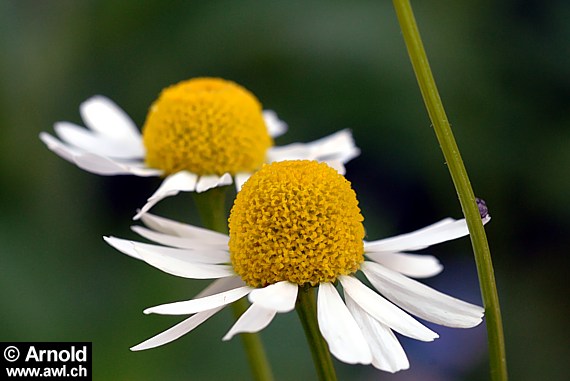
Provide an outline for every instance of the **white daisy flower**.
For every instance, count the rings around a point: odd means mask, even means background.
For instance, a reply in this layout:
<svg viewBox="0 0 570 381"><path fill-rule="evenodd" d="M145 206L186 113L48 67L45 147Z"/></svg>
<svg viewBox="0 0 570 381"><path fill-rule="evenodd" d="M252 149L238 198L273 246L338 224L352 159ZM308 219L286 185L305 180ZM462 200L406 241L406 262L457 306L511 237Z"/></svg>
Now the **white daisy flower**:
<svg viewBox="0 0 570 381"><path fill-rule="evenodd" d="M163 198L175 195L181 191L200 192L216 187L235 183L238 190L248 177L264 163L292 159L305 159L340 163L337 169L343 174L344 168L342 164L359 155L359 149L355 146L350 130L344 130L308 144L296 143L280 147L273 147L273 138L283 134L288 127L272 110L263 111L257 98L247 90L232 82L216 78L197 78L178 83L163 90L158 99L151 106L141 133L126 113L110 100L102 96L94 96L80 105L80 112L87 129L68 122L55 123L54 129L59 139L45 132L40 133L40 139L55 153L85 170L99 175L112 175L161 176L165 179L135 218L138 218Z"/></svg>
<svg viewBox="0 0 570 381"><path fill-rule="evenodd" d="M344 363L370 364L384 371L395 372L409 367L408 359L394 332L422 341L433 341L438 335L410 315L445 326L461 328L473 327L482 322L483 308L451 297L411 279L431 277L442 271L442 266L434 256L408 253L469 234L466 221L449 218L414 232L376 241L364 242L363 221L355 194L347 180L325 164L312 161L285 161L264 166L247 181L236 198L229 220L230 236L148 214L141 218L147 227L133 226L135 232L158 245L105 237L106 241L118 250L173 275L195 279L217 279L194 299L147 308L144 312L168 315L192 315L186 320L132 348L142 350L164 345L191 331L227 305L247 295L252 304L223 337L225 341L242 332L258 332L267 326L278 313L293 311L300 287L318 287L317 302L317 316L319 328L333 355ZM355 277L359 271L364 275L377 292ZM344 301L337 289L336 284L342 285Z"/></svg>

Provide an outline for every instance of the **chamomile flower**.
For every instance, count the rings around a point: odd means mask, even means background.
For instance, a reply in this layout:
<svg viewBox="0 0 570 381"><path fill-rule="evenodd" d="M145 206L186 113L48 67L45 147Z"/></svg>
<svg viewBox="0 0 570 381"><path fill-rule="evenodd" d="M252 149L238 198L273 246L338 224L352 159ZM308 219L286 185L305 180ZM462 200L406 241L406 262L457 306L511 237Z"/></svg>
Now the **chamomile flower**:
<svg viewBox="0 0 570 381"><path fill-rule="evenodd" d="M235 183L238 190L251 174L265 163L290 159L302 159L339 162L338 170L343 173L342 164L359 155L349 130L343 130L322 139L306 144L296 143L280 147L273 147L273 138L284 133L288 126L272 111L263 111L260 103L252 93L233 82L215 78L196 78L178 83L163 90L159 97L151 106L141 133L128 115L109 99L101 96L93 97L81 104L80 112L87 129L68 122L57 122L54 127L58 139L44 132L39 137L53 152L87 171L102 175L163 176L164 180L135 218L140 217L161 199L185 191L202 192L212 188Z"/></svg>
<svg viewBox="0 0 570 381"><path fill-rule="evenodd" d="M267 326L277 314L293 311L300 287L317 287L317 317L319 328L333 355L343 362L369 364L384 371L395 372L409 367L408 359L394 332L422 341L433 341L438 335L410 315L445 326L463 328L477 326L482 320L483 308L457 299L430 288L411 278L431 277L442 271L442 265L433 256L407 253L467 235L468 231L465 220L446 219L414 232L372 242L364 241L363 220L355 193L346 179L326 164L313 161L284 161L266 165L249 179L238 194L229 217L229 236L148 214L141 218L147 227L133 226L135 232L159 245L106 237L106 241L120 251L173 275L195 279L217 279L194 299L147 308L144 312L168 315L192 315L186 320L132 348L132 350L144 350L168 343L191 331L227 305L247 295L252 304L223 337L225 341L242 332L258 332ZM361 272L376 291L356 277ZM342 285L343 299L337 288Z"/></svg>

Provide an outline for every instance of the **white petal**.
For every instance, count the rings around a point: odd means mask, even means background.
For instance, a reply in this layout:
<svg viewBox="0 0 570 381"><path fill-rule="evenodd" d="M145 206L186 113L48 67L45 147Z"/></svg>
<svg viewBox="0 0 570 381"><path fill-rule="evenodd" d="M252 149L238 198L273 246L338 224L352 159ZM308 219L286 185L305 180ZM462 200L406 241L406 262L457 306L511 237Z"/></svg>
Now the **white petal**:
<svg viewBox="0 0 570 381"><path fill-rule="evenodd" d="M141 209L133 219L138 219L149 210L157 203L164 198L176 195L181 191L191 192L196 190L196 185L198 176L196 174L186 171L180 171L166 177L160 186L151 197L149 197L146 204Z"/></svg>
<svg viewBox="0 0 570 381"><path fill-rule="evenodd" d="M103 237L106 242L113 247L121 252L130 256L137 259L142 260L142 257L137 253L135 249L132 241L122 239L110 236L111 237Z"/></svg>
<svg viewBox="0 0 570 381"><path fill-rule="evenodd" d="M77 166L89 172L101 175L119 175L130 174L143 177L154 176L158 176L162 174L161 170L146 167L144 163L141 161L126 162L90 153L85 153L74 156L74 160Z"/></svg>
<svg viewBox="0 0 570 381"><path fill-rule="evenodd" d="M232 183L232 178L229 173L225 173L225 174L221 176L213 175L209 175L201 176L196 186L196 192L200 193L208 190L215 187L221 186L228 185Z"/></svg>
<svg viewBox="0 0 570 381"><path fill-rule="evenodd" d="M108 156L123 159L139 159L144 157L144 149L142 140L129 141L124 139L122 140L101 135L69 122L59 122L54 125L54 129L59 137L65 142L86 152L104 156Z"/></svg>
<svg viewBox="0 0 570 381"><path fill-rule="evenodd" d="M333 285L329 283L321 283L318 290L317 309L317 316L320 331L327 342L331 353L337 358L342 361L351 364L359 363L364 364L370 364L372 360L372 355L363 334Z"/></svg>
<svg viewBox="0 0 570 381"><path fill-rule="evenodd" d="M154 348L171 342L190 332L223 308L224 306L200 312L183 321L163 332L131 348L132 351L139 351Z"/></svg>
<svg viewBox="0 0 570 381"><path fill-rule="evenodd" d="M365 252L365 255L370 259L384 266L407 276L418 278L425 278L434 276L440 273L444 268L436 257L430 255L401 253L379 252Z"/></svg>
<svg viewBox="0 0 570 381"><path fill-rule="evenodd" d="M281 146L275 146L268 149L267 154L267 162L269 163L282 161L289 160L301 159L312 160L314 159L311 154L311 149L308 145L301 143L294 143L289 145Z"/></svg>
<svg viewBox="0 0 570 381"><path fill-rule="evenodd" d="M94 96L82 103L80 107L80 112L83 120L88 127L102 135L111 138L119 140L142 140L141 135L132 119L119 107L111 100L102 96Z"/></svg>
<svg viewBox="0 0 570 381"><path fill-rule="evenodd" d="M217 279L195 296L194 298L200 298L216 294L234 289L245 286L245 284L242 279L238 276L234 276L225 278Z"/></svg>
<svg viewBox="0 0 570 381"><path fill-rule="evenodd" d="M253 303L270 310L274 310L281 313L288 312L294 309L298 290L298 285L285 281L274 283L263 288L254 289L249 295L249 300Z"/></svg>
<svg viewBox="0 0 570 381"><path fill-rule="evenodd" d="M221 306L213 309L200 312L196 314L164 332L132 348L133 351L153 348L162 345L166 344L175 340L194 329L225 306ZM212 295L230 290L244 285L243 281L238 276L219 279L213 282L195 297L198 298Z"/></svg>
<svg viewBox="0 0 570 381"><path fill-rule="evenodd" d="M393 252L403 250L415 250L409 248L410 244L407 242L412 239L420 240L429 238L432 232L437 232L443 228L454 224L457 220L450 218L446 218L437 222L415 231L383 239L370 242L365 242L365 252L370 250L377 251L384 251ZM428 245L422 245L417 250L430 246Z"/></svg>
<svg viewBox="0 0 570 381"><path fill-rule="evenodd" d="M376 263L364 262L361 267L362 270L374 287L394 303L417 316L424 319L441 325L458 328L467 328L475 326L481 323L484 312L483 308L449 296L391 270L387 269Z"/></svg>
<svg viewBox="0 0 570 381"><path fill-rule="evenodd" d="M179 260L190 263L207 263L212 264L229 263L230 260L229 253L226 248L221 250L219 249L204 247L204 245L200 248L189 249L168 247L164 246L131 241L132 245L137 252L144 251L152 252L154 254Z"/></svg>
<svg viewBox="0 0 570 381"><path fill-rule="evenodd" d="M325 161L325 163L332 168L336 170L339 174L344 175L346 174L346 169L344 165L341 161L335 160L329 160Z"/></svg>
<svg viewBox="0 0 570 381"><path fill-rule="evenodd" d="M278 118L277 114L272 110L263 110L263 117L267 128L268 134L272 137L277 137L284 134L287 131L288 127L286 123Z"/></svg>
<svg viewBox="0 0 570 381"><path fill-rule="evenodd" d="M147 314L154 313L166 315L177 315L192 314L227 305L241 298L251 292L252 288L248 286L244 286L217 294L196 299L160 305L146 309L143 313Z"/></svg>
<svg viewBox="0 0 570 381"><path fill-rule="evenodd" d="M141 226L132 226L131 229L143 237L155 242L168 246L185 249L194 250L206 250L225 251L226 255L223 257L226 259L219 263L229 262L228 244L224 242L214 242L210 239L180 237L162 233L156 232Z"/></svg>
<svg viewBox="0 0 570 381"><path fill-rule="evenodd" d="M227 235L202 228L183 223L148 213L143 215L141 219L145 225L156 231L167 234L188 238L196 238L216 244L225 244L227 248L229 238Z"/></svg>
<svg viewBox="0 0 570 381"><path fill-rule="evenodd" d="M330 160L337 160L343 163L345 163L356 157L360 154L360 150L356 147L350 130L345 129L333 134L310 143L309 144L314 159L321 161Z"/></svg>
<svg viewBox="0 0 570 381"><path fill-rule="evenodd" d="M48 148L59 156L70 162L75 164L74 157L82 153L78 149L68 146L49 134L44 132L39 134L40 139L45 143Z"/></svg>
<svg viewBox="0 0 570 381"><path fill-rule="evenodd" d="M251 177L251 173L239 173L234 176L234 180L237 192L239 192L241 189L244 183Z"/></svg>
<svg viewBox="0 0 570 381"><path fill-rule="evenodd" d="M382 297L367 287L354 277L348 276L340 276L339 279L346 293L362 308L374 318L387 326L404 335L422 341L433 341L438 335L420 323L405 312Z"/></svg>
<svg viewBox="0 0 570 381"><path fill-rule="evenodd" d="M232 327L223 338L224 341L230 340L236 334L245 332L250 333L258 332L268 326L278 311L267 309L257 304L253 304L244 312Z"/></svg>
<svg viewBox="0 0 570 381"><path fill-rule="evenodd" d="M286 146L274 147L268 150L267 156L268 162L299 159L325 161L337 161L344 163L359 155L360 151L355 145L349 130L343 130L334 134L309 143L294 143Z"/></svg>
<svg viewBox="0 0 570 381"><path fill-rule="evenodd" d="M102 175L114 175L131 174L143 177L150 176L158 176L162 174L162 170L147 168L142 161L134 161L114 160L103 156L90 153L86 153L79 149L65 144L61 142L52 136L46 133L40 133L40 138L48 147L52 151L66 160L75 164L81 168L89 172Z"/></svg>
<svg viewBox="0 0 570 381"><path fill-rule="evenodd" d="M143 261L161 270L176 276L195 279L212 279L224 277L233 277L234 273L232 267L228 265L220 265L217 263L227 263L227 252L222 252L210 250L206 251L194 251L177 249L147 244L125 240L113 237L104 237L105 241L118 250L130 256Z"/></svg>
<svg viewBox="0 0 570 381"><path fill-rule="evenodd" d="M394 334L389 328L376 320L358 305L349 295L345 294L346 305L358 324L364 335L373 355L372 365L381 370L393 373L405 369L409 369L409 362L404 350Z"/></svg>
<svg viewBox="0 0 570 381"><path fill-rule="evenodd" d="M204 253L191 251L144 244L133 242L135 249L139 255L144 261L152 266L165 272L176 276L193 279L212 279L233 276L235 274L231 265L213 264L205 262L208 260L208 252ZM217 254L212 251L212 255ZM195 256L193 259L190 255Z"/></svg>
<svg viewBox="0 0 570 381"><path fill-rule="evenodd" d="M411 367L403 348L391 329L372 317L355 302L349 295L345 294L346 305L362 331L372 353L372 365L376 368L392 373Z"/></svg>
<svg viewBox="0 0 570 381"><path fill-rule="evenodd" d="M436 223L423 228L416 231L372 242L365 243L365 252L385 251L391 252L419 250L430 246L462 237L468 235L469 233L465 219L457 220L447 218ZM486 223L491 219L484 219L483 222Z"/></svg>

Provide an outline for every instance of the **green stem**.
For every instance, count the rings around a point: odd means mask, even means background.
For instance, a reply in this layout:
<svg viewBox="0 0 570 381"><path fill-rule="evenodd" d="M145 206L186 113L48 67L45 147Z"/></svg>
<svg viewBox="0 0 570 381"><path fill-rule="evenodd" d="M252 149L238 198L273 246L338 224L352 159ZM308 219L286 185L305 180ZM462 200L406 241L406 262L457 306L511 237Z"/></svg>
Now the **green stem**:
<svg viewBox="0 0 570 381"><path fill-rule="evenodd" d="M413 68L431 121L455 186L463 212L467 221L476 262L482 296L485 307L491 375L492 380L508 380L503 329L498 296L490 252L486 236L470 182L456 143L433 77L409 0L393 0L394 5Z"/></svg>
<svg viewBox="0 0 570 381"><path fill-rule="evenodd" d="M227 187L217 187L202 193L193 193L195 203L197 207L199 215L204 227L224 234L228 234L228 228L226 206L225 204Z"/></svg>
<svg viewBox="0 0 570 381"><path fill-rule="evenodd" d="M246 351L251 370L253 374L253 379L260 381L269 381L274 379L269 362L259 335L255 333L242 333L240 336L244 347ZM246 300L242 298L232 304L232 309L235 317L238 318L246 311L249 306Z"/></svg>
<svg viewBox="0 0 570 381"><path fill-rule="evenodd" d="M313 289L312 287L299 287L298 297L296 303L296 308L307 338L317 373L320 381L332 381L337 380L335 371L329 351L328 346L321 334L318 325L316 310L316 304Z"/></svg>
<svg viewBox="0 0 570 381"><path fill-rule="evenodd" d="M203 193L194 193L194 198L202 221L205 227L218 232L228 234L227 214L225 205L226 187L222 188L215 188ZM259 335L255 333L244 333L240 335L248 360L253 375L253 379L259 381L271 381L274 379L269 362ZM233 314L237 318L243 314L248 308L248 304L246 300L242 298L232 304Z"/></svg>

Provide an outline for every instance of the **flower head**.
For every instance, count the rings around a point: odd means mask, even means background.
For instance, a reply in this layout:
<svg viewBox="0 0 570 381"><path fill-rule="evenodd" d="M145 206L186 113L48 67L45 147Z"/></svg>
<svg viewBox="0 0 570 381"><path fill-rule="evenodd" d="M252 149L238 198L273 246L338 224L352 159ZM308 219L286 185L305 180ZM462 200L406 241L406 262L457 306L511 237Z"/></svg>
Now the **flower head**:
<svg viewBox="0 0 570 381"><path fill-rule="evenodd" d="M299 285L309 284L314 286L324 282L334 282L338 276L355 272L363 260L363 246L364 230L356 196L346 179L324 163L309 161L286 161L278 164L265 166L243 186L234 203L229 220L230 239L229 246L233 268L247 284L253 287L260 287L286 280Z"/></svg>
<svg viewBox="0 0 570 381"><path fill-rule="evenodd" d="M409 364L405 353L393 332L422 341L433 341L438 335L409 314L446 326L464 328L476 326L482 321L483 309L434 290L410 278L431 277L443 269L435 257L406 253L467 235L468 231L465 220L446 219L415 232L373 242L363 242L362 218L354 193L345 179L326 165L308 161L294 161L268 164L253 175L240 192L231 213L229 236L147 214L141 218L148 227L132 227L138 234L159 244L148 244L109 237L105 240L119 250L173 275L198 279L218 279L193 299L149 308L144 312L172 315L193 315L174 327L132 348L136 350L148 349L168 343L191 331L225 306L247 295L252 304L224 337L225 341L242 332L256 332L266 327L276 314L290 311L294 308L299 287L318 286L317 312L319 328L333 355L343 362L369 364L383 370L393 372L408 368ZM355 276L360 271L379 293L368 287ZM337 289L336 283L342 285L344 301Z"/></svg>
<svg viewBox="0 0 570 381"><path fill-rule="evenodd" d="M296 143L280 147L273 147L273 138L285 133L287 126L271 111L263 111L260 102L251 92L233 82L217 78L196 78L178 83L163 90L158 99L151 105L141 134L134 123L123 110L107 98L100 96L93 97L81 104L80 113L88 129L66 122L55 123L54 129L60 140L46 133L41 133L40 138L50 149L63 158L90 172L102 175L132 174L139 176L162 176L165 180L134 218L138 218L163 198L175 195L181 191L202 192L215 187L228 185L234 182L239 190L244 182L265 163L294 159L303 159L325 161L335 164L340 173L344 171L343 164L360 154L349 131L345 130L308 144Z"/></svg>
<svg viewBox="0 0 570 381"><path fill-rule="evenodd" d="M242 87L232 82L214 78L198 78L179 83L163 90L158 99L152 104L143 127L143 142L147 152L145 160L148 167L159 168L167 175L182 171L188 171L201 176L213 174L222 175L226 173L233 175L243 172L251 172L257 170L265 161L267 151L274 143L268 132L263 117L261 105L255 96Z"/></svg>

